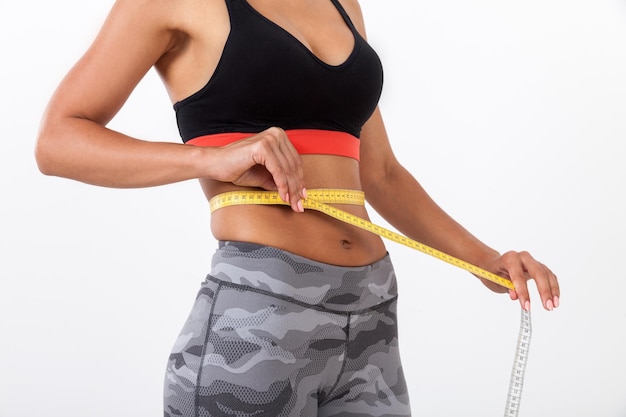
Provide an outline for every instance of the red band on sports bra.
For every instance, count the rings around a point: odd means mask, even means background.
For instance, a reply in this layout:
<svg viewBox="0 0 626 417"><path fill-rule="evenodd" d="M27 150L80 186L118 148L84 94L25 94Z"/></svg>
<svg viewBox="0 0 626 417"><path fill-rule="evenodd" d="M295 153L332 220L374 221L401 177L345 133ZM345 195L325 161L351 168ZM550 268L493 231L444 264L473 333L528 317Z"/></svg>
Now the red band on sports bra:
<svg viewBox="0 0 626 417"><path fill-rule="evenodd" d="M286 131L287 136L299 154L319 154L343 156L352 158L358 161L360 154L360 140L354 136L344 132L312 129L295 129ZM251 133L232 132L234 133L223 133L200 136L186 142L186 144L198 146L219 147L224 146L255 135Z"/></svg>

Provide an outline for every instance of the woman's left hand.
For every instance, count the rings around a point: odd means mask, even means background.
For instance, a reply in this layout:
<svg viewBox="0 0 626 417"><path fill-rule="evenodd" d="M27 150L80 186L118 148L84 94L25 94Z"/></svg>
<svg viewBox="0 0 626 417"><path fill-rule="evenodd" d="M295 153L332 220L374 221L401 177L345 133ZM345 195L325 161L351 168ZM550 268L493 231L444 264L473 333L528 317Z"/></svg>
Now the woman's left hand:
<svg viewBox="0 0 626 417"><path fill-rule="evenodd" d="M496 274L510 279L515 286L515 290L509 290L509 294L512 300L519 300L523 308L528 311L530 308L530 298L527 281L533 278L545 309L551 311L559 306L560 291L557 277L549 268L532 257L530 253L524 251L520 252L510 251L492 259L483 266L484 269L491 271ZM481 278L481 281L490 289L497 292L503 292L507 289L496 284Z"/></svg>

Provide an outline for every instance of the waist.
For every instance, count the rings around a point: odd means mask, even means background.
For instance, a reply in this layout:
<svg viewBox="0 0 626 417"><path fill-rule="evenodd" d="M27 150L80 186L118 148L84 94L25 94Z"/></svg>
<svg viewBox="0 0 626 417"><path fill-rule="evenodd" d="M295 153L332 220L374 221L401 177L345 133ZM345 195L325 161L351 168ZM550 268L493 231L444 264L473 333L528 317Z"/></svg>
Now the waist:
<svg viewBox="0 0 626 417"><path fill-rule="evenodd" d="M317 154L343 156L352 158L358 161L360 154L360 139L346 132L314 129L293 129L285 131L290 141L299 154ZM254 133L236 132L227 132L200 136L187 141L186 144L198 146L209 146L218 147L225 146L254 135Z"/></svg>
<svg viewBox="0 0 626 417"><path fill-rule="evenodd" d="M332 218L322 213L307 209L304 213L294 213L274 192L254 191L235 191L215 195L210 202L212 212L211 227L214 237L219 240L252 242L283 249L311 259L335 265L352 266L366 265L382 258L386 252L384 244L378 236ZM363 192L355 190L313 190L308 190L309 197L330 204L363 218L368 218L364 203Z"/></svg>
<svg viewBox="0 0 626 417"><path fill-rule="evenodd" d="M221 193L211 198L209 202L211 213L221 208L240 205L290 205L279 197L278 193L273 191L262 191L234 191ZM364 194L361 190L340 189L312 189L308 191L308 199L327 204L346 204L360 206L365 206L365 200Z"/></svg>

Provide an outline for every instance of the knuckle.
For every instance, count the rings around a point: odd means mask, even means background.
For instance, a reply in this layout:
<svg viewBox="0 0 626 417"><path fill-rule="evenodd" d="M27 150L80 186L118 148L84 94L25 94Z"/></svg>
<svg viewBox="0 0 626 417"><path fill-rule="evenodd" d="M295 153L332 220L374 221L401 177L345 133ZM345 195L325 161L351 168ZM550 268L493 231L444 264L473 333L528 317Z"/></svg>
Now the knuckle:
<svg viewBox="0 0 626 417"><path fill-rule="evenodd" d="M509 259L516 256L517 254L517 252L513 251L506 251L502 256L503 259Z"/></svg>
<svg viewBox="0 0 626 417"><path fill-rule="evenodd" d="M278 142L278 138L275 136L271 134L266 134L261 138L260 143L264 150L269 150L275 147Z"/></svg>
<svg viewBox="0 0 626 417"><path fill-rule="evenodd" d="M509 251L505 253L501 256L503 263L509 267L513 267L519 265L519 255L517 252L513 251Z"/></svg>
<svg viewBox="0 0 626 417"><path fill-rule="evenodd" d="M267 129L266 132L268 135L277 140L285 136L285 133L283 129L275 126L274 126Z"/></svg>
<svg viewBox="0 0 626 417"><path fill-rule="evenodd" d="M263 135L263 136L252 138L250 145L252 149L253 153L254 152L262 151L266 146L266 135Z"/></svg>

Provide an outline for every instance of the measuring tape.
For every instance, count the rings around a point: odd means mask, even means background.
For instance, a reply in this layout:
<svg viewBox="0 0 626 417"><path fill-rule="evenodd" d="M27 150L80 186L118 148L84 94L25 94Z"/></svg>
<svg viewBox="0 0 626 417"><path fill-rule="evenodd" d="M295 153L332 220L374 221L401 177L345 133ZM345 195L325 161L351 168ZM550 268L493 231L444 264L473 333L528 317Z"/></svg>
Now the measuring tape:
<svg viewBox="0 0 626 417"><path fill-rule="evenodd" d="M303 207L321 212L333 218L370 232L387 239L424 253L509 289L515 289L511 281L481 268L414 240L330 205L328 204L347 204L364 206L365 200L363 192L356 190L330 189L313 189L307 191L307 198L303 200ZM514 417L518 416L525 371L532 330L531 326L530 313L522 308L522 313L519 333L505 410L504 417ZM282 200L277 191L234 191L218 194L209 200L211 213L225 207L243 205L291 205Z"/></svg>

